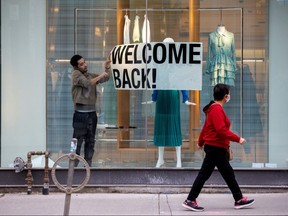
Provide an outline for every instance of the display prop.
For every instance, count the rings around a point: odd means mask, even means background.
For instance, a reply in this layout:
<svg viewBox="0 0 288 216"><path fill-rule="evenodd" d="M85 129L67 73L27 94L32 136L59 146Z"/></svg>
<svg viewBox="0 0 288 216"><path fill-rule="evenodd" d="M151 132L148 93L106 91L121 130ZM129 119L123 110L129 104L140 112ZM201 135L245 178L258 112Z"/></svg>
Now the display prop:
<svg viewBox="0 0 288 216"><path fill-rule="evenodd" d="M112 59L111 69L113 76L115 89L120 89L141 90L145 89L172 90L202 90L202 43L198 42L178 42L172 43L154 42L152 43L148 43L126 44L115 46L111 53L111 61Z"/></svg>

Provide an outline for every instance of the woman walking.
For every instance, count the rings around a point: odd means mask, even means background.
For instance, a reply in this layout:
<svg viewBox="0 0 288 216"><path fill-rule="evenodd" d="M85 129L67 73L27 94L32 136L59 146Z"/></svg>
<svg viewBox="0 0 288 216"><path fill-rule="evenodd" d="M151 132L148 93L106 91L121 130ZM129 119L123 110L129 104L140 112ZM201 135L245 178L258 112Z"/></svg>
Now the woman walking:
<svg viewBox="0 0 288 216"><path fill-rule="evenodd" d="M193 211L204 211L203 207L198 206L196 199L200 193L205 183L211 175L216 166L231 191L235 201L234 206L235 209L239 209L250 206L255 202L253 199L249 200L243 196L235 177L233 169L230 164L227 155L227 151L229 148L230 141L236 142L242 145L247 141L243 138L230 131L230 121L223 108L224 104L229 102L230 98L230 87L225 84L216 84L213 91L214 100L205 106L203 110L206 116L206 119L198 140L198 147L202 149L204 146L205 157L200 170L193 184L190 192L187 198L181 206Z"/></svg>

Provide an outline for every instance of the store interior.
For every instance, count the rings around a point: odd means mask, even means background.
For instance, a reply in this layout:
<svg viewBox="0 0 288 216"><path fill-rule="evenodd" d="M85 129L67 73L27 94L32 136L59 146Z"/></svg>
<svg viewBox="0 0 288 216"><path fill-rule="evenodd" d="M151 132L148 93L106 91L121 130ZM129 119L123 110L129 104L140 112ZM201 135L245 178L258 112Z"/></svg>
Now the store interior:
<svg viewBox="0 0 288 216"><path fill-rule="evenodd" d="M165 38L170 37L176 42L203 42L203 68L202 91L189 91L189 100L197 104L191 108L180 103L182 141L181 150L182 168L200 167L203 157L203 151L197 149L197 140L205 118L202 109L212 98L213 81L211 83L211 74L206 73L209 48L209 35L221 26L234 35L235 58L237 70L231 86L231 95L232 99L225 109L230 118L233 131L247 139L247 145L241 146L236 143L230 143L234 153L234 159L230 162L236 167L252 167L258 163L265 163L268 159L268 48L267 34L268 30L268 1L262 0L253 1L247 0L217 0L213 1L205 0L141 0L75 1L59 1L47 0L47 145L47 149L51 154L51 158L55 159L69 151L69 146L73 131L72 124L73 107L70 90L71 74L72 68L69 64L69 60L74 53L78 53L85 57L90 71L101 72L104 67L105 60L114 46L124 44L124 34L125 16L130 18L130 27L129 31L130 43L143 43L142 35L144 18L148 18L150 25L150 42L162 42ZM97 108L98 122L93 167L107 168L112 167L155 167L159 149L153 144L155 108L155 104L142 104L151 100L152 90L115 90L112 75L110 81L98 86L98 95ZM176 167L176 149L168 146L165 150L165 167ZM136 38L134 33L136 18L139 25L140 37Z"/></svg>

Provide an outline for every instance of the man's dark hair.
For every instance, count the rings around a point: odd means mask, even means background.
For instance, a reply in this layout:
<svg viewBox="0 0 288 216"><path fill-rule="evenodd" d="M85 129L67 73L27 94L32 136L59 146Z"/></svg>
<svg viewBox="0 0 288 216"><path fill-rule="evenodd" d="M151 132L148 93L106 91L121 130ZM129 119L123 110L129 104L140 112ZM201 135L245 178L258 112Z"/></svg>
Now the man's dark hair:
<svg viewBox="0 0 288 216"><path fill-rule="evenodd" d="M214 100L220 101L226 96L224 95L228 95L230 92L230 86L225 84L220 83L216 85L215 84L213 92Z"/></svg>
<svg viewBox="0 0 288 216"><path fill-rule="evenodd" d="M70 59L70 63L73 67L77 67L78 65L78 60L81 60L79 59L84 58L80 55L77 54L75 55Z"/></svg>

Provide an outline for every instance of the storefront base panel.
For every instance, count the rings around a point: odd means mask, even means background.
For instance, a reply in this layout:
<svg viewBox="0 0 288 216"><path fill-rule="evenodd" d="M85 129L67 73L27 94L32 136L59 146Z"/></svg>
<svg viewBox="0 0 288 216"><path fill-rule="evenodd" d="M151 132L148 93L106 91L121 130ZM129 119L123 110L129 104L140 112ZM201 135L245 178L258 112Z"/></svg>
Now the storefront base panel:
<svg viewBox="0 0 288 216"><path fill-rule="evenodd" d="M121 193L185 193L189 192L191 186L199 170L197 169L157 169L153 168L133 169L96 169L92 168L91 171L90 179L87 185L81 192L98 192ZM235 174L238 182L244 192L279 192L288 191L288 169L283 169L272 170L268 169L263 170L259 169L236 169ZM19 173L15 173L14 169L0 169L0 188L1 192L23 192L27 191L27 185L26 181L27 169ZM219 172L216 169L208 181L207 181L203 190L205 192L230 192L226 185ZM32 191L39 192L43 186L44 180L44 169L32 169L33 182L32 183ZM75 169L73 183L77 185L81 184L86 176L86 169ZM61 185L66 185L68 169L60 168L56 170L56 177ZM49 174L49 191L59 191L52 180L50 169Z"/></svg>

